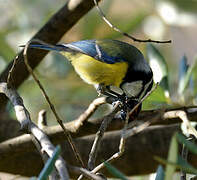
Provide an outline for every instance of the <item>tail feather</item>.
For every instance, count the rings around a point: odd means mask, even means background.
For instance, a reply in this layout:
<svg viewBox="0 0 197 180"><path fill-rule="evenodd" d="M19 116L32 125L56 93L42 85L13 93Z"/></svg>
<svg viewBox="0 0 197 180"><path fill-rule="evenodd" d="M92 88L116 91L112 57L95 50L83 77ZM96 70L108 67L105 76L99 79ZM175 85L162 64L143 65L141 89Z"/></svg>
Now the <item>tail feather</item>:
<svg viewBox="0 0 197 180"><path fill-rule="evenodd" d="M68 48L62 45L49 45L35 44L31 44L30 43L29 48L33 48L46 50L51 51L51 50L56 51L66 51ZM19 47L26 47L23 45L21 46Z"/></svg>

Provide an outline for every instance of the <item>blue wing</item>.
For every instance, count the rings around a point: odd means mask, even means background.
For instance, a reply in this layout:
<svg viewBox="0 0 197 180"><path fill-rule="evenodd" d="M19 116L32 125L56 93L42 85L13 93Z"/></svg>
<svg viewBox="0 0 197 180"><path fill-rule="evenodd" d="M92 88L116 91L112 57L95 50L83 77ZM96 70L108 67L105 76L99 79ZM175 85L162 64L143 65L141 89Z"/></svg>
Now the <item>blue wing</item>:
<svg viewBox="0 0 197 180"><path fill-rule="evenodd" d="M125 61L122 57L110 55L102 49L102 47L98 44L96 40L81 40L83 41L71 42L73 43L59 45L59 46L63 46L68 48L68 49L88 55L98 60L109 64L113 64L119 62Z"/></svg>
<svg viewBox="0 0 197 180"><path fill-rule="evenodd" d="M142 61L144 64L144 58L143 56L138 49L131 45L120 41L114 40L109 40L105 39L107 40L84 40L70 43L66 44L51 45L47 45L31 44L30 47L35 48L43 49L47 50L64 51L76 53L80 53L88 55L98 60L109 64L113 64L119 62L127 62L131 64L132 66L136 65L136 62Z"/></svg>

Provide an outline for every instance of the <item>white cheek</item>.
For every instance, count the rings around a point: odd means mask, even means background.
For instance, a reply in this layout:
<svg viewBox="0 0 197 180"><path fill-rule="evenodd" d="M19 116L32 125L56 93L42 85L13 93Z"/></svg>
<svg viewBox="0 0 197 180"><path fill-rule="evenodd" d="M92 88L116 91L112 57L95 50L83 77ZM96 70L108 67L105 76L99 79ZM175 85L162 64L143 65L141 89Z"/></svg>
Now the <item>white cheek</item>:
<svg viewBox="0 0 197 180"><path fill-rule="evenodd" d="M124 83L122 86L122 88L125 93L128 97L137 97L138 93L139 94L143 87L143 81L134 81L136 82Z"/></svg>

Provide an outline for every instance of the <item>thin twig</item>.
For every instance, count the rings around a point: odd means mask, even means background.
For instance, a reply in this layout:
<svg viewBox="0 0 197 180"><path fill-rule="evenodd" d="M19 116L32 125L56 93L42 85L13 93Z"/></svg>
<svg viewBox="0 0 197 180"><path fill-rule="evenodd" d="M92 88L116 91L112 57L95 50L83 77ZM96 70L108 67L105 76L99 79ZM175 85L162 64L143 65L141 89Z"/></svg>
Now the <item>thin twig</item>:
<svg viewBox="0 0 197 180"><path fill-rule="evenodd" d="M38 114L38 126L42 131L47 125L46 110L41 110ZM42 150L42 148L36 138L35 139L33 135L32 138L32 140L34 143L38 151L39 151L44 163L46 163L49 158L49 157L46 152ZM59 178L58 174L55 168L54 168L50 175L49 175L48 179L51 180L55 180Z"/></svg>
<svg viewBox="0 0 197 180"><path fill-rule="evenodd" d="M170 40L162 41L147 39L146 40L138 39L132 36L127 33L124 32L111 23L106 17L102 10L99 6L97 0L94 0L95 5L99 13L102 18L106 23L108 25L114 30L117 32L121 33L122 35L127 37L133 40L134 41L139 42L143 42L148 43L146 42L159 43L171 43L172 41Z"/></svg>
<svg viewBox="0 0 197 180"><path fill-rule="evenodd" d="M127 111L127 114L124 127L122 132L119 147L119 151L111 156L110 158L105 161L106 162L111 162L119 158L124 153L126 140L131 135L127 135L131 132L127 133L127 130L129 117L139 106L154 90L158 87L159 83L156 83L154 87L137 103L129 113ZM94 167L95 162L96 158L96 156L101 139L103 135L104 131L101 131L100 133L101 126L99 130L97 133L92 147L91 152L89 155L88 167L90 168ZM104 162L100 164L91 171L92 173L96 173L97 172L105 166ZM137 133L143 130L148 127L151 123L152 122L145 122L142 127L141 125L138 131L135 131L135 133ZM82 176L83 175L79 176L78 180L80 180L84 177ZM105 128L108 126L104 126ZM101 132L101 136L100 134Z"/></svg>
<svg viewBox="0 0 197 180"><path fill-rule="evenodd" d="M38 123L37 123L39 128L42 129L44 129L47 125L46 111L47 110L41 110L38 114Z"/></svg>
<svg viewBox="0 0 197 180"><path fill-rule="evenodd" d="M39 153L42 158L43 162L46 163L49 157L45 151L44 152L38 140L32 135L31 136L32 140ZM54 167L54 169L50 175L49 175L48 179L51 180L56 180L57 178L58 176L59 178L57 171L55 169Z"/></svg>
<svg viewBox="0 0 197 180"><path fill-rule="evenodd" d="M88 165L88 169L92 170L94 168L97 155L97 153L100 147L101 140L103 136L106 129L112 120L115 114L119 111L121 107L120 106L120 102L118 101L114 107L112 112L104 118L104 119L97 133L96 132L96 136L93 144L92 147L91 151L89 155Z"/></svg>
<svg viewBox="0 0 197 180"><path fill-rule="evenodd" d="M80 115L77 119L77 124L80 123L78 124L83 124L83 122L88 120L97 109L100 105L104 104L108 101L106 101L106 97L100 97L96 99L94 99L85 112Z"/></svg>
<svg viewBox="0 0 197 180"><path fill-rule="evenodd" d="M93 143L91 150L91 152L89 154L88 165L88 169L91 170L94 168L97 155L98 151L99 150L101 141L105 131L112 120L114 116L120 109L120 102L117 102L113 109L111 113L104 117L104 118L99 129L96 134L96 136ZM79 180L83 179L83 175L80 175L78 178L78 180Z"/></svg>
<svg viewBox="0 0 197 180"><path fill-rule="evenodd" d="M18 55L14 58L12 66L9 71L8 74L7 79L7 83L8 87L11 87L12 85L12 73L15 68L15 67L17 63Z"/></svg>
<svg viewBox="0 0 197 180"><path fill-rule="evenodd" d="M129 136L132 136L130 135L132 134L128 135L130 132L128 134L127 130L129 117L138 107L154 90L158 87L159 83L156 83L154 87L153 86L152 90L147 93L134 107L129 113L127 113L126 119L124 127L122 131L119 147L119 151L113 155L108 159L105 162L111 162L117 159L124 153L126 140ZM95 173L97 172L104 167L105 167L104 161L103 163L100 164L91 171L91 172ZM145 122L143 128L140 127L140 129L141 131L148 127L150 124L150 122ZM140 132L139 130L134 133L136 133Z"/></svg>
<svg viewBox="0 0 197 180"><path fill-rule="evenodd" d="M75 156L78 162L84 167L84 164L80 155L75 145L69 132L70 131L67 131L61 119L57 113L55 108L53 104L51 103L50 99L41 83L35 75L32 69L28 63L27 54L27 50L30 44L30 43L35 42L43 43L41 42L43 41L33 40L29 42L25 45L25 46L23 54L25 63L27 68L29 72L32 76L35 81L39 87L50 107L50 108L52 111L57 121L62 128L67 139L71 146Z"/></svg>
<svg viewBox="0 0 197 180"><path fill-rule="evenodd" d="M153 88L139 101L129 113L131 115L139 106L149 95L150 97L150 94L154 91L155 91L159 84L159 82L157 82Z"/></svg>
<svg viewBox="0 0 197 180"><path fill-rule="evenodd" d="M188 129L188 133L195 136L196 139L197 137L197 133L196 129L192 126L187 116L187 113L183 110L179 110L177 111L170 111L166 112L163 116L164 119L169 118L175 118L179 117L183 122L187 128Z"/></svg>
<svg viewBox="0 0 197 180"><path fill-rule="evenodd" d="M7 83L0 83L0 93L4 93L10 100L14 107L14 108L16 115L17 120L20 122L22 130L23 130L27 133L31 133L39 142L42 148L40 148L44 151L51 157L55 149L55 148L48 138L43 132L43 131L38 128L31 120L29 112L28 112L23 103L23 100L16 91L12 88L8 88ZM70 179L65 165L65 162L61 156L56 160L55 165L60 175L61 179L66 180Z"/></svg>
<svg viewBox="0 0 197 180"><path fill-rule="evenodd" d="M108 160L104 161L107 162L111 162L115 160L121 156L122 156L123 152L124 154L125 148L126 138L124 138L124 136L122 135L124 135L126 131L128 126L129 115L128 111L127 114L125 115L127 115L125 120L125 124L121 134L121 137L119 147L119 151L111 156ZM105 166L105 163L104 162L100 164L91 171L92 173L96 173L97 172Z"/></svg>
<svg viewBox="0 0 197 180"><path fill-rule="evenodd" d="M157 87L159 83L157 83L152 89L152 90L147 93L134 107L130 112L127 112L127 114L124 127L123 130L123 131L120 142L118 157L121 156L124 151L124 147L126 136L126 132L128 124L129 117L139 106ZM94 142L95 144L93 144L91 152L89 156L88 167L90 168L94 167L94 165L96 157L96 151L98 151L98 146L93 147L95 146L93 145L96 145L96 140L97 138L102 138L103 135L105 130L106 130L107 126L106 127L104 126L105 128L102 127L102 124L101 125L101 126L99 130L97 133L99 134L97 135L96 133L96 137ZM121 108L117 108L117 107L121 107L118 105L116 108L118 110ZM100 131L102 130L101 128L103 128L104 131ZM99 136L100 134L101 132L101 137ZM116 110L114 107L114 111ZM93 155L95 154L95 158ZM117 155L114 156L117 157ZM102 139L98 139L100 140ZM95 152L94 151L95 149Z"/></svg>
<svg viewBox="0 0 197 180"><path fill-rule="evenodd" d="M78 174L84 174L82 175L90 179L97 180L105 180L103 178L97 175L96 175L90 171L87 170L87 169L79 167L68 165L69 170L72 171L73 171Z"/></svg>

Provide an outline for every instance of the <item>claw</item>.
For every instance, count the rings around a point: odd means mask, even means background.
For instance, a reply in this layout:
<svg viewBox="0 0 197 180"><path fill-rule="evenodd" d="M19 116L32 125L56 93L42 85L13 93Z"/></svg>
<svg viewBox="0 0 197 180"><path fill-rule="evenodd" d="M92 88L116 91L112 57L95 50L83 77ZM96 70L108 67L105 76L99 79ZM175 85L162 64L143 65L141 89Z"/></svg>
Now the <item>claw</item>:
<svg viewBox="0 0 197 180"><path fill-rule="evenodd" d="M125 120L127 115L127 113L122 109L120 112L120 118L123 120Z"/></svg>
<svg viewBox="0 0 197 180"><path fill-rule="evenodd" d="M123 102L119 100L117 100L113 102L112 103L113 108L117 103L121 106L123 106Z"/></svg>

